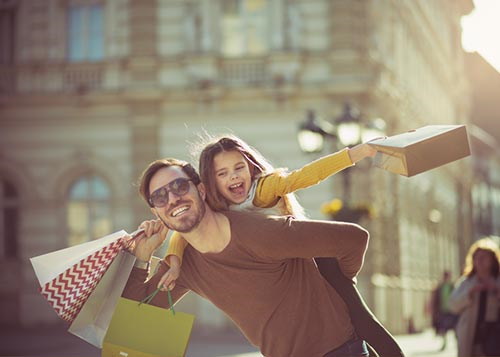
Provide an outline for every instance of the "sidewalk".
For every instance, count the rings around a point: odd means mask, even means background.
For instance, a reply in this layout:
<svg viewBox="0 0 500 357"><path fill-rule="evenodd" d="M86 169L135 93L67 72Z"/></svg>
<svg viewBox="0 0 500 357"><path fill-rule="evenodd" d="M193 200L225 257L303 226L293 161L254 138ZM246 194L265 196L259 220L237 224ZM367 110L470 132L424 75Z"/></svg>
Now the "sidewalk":
<svg viewBox="0 0 500 357"><path fill-rule="evenodd" d="M51 357L63 356L86 357L100 357L100 350L77 337L67 332L63 326L25 330L19 329L0 329L0 356L22 356ZM255 347L251 346L239 332L220 333L212 333L193 331L186 357L262 357ZM427 330L418 334L395 336L398 342L405 353L407 357L447 357L456 356L456 344L453 332L449 332L447 336L447 348L443 351L439 351L441 344L440 339L435 338L432 330Z"/></svg>

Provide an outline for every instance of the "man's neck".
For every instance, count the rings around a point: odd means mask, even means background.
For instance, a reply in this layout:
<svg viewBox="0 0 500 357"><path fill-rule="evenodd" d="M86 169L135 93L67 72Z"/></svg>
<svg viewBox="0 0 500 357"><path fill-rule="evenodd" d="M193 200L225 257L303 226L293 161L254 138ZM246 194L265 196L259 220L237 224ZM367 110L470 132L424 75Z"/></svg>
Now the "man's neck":
<svg viewBox="0 0 500 357"><path fill-rule="evenodd" d="M225 249L225 247L229 244L231 237L229 219L224 215L214 211L208 207L203 218L196 229L190 232L182 234L185 240L197 250L202 253L218 253Z"/></svg>

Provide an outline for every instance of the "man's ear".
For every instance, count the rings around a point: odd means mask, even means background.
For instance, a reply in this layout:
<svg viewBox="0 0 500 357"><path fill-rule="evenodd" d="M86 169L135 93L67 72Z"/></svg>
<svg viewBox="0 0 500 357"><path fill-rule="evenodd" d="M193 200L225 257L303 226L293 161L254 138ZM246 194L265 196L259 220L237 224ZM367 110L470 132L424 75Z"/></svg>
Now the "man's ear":
<svg viewBox="0 0 500 357"><path fill-rule="evenodd" d="M206 200L206 188L204 184L205 183L199 183L197 187L201 197L204 199L202 200Z"/></svg>
<svg viewBox="0 0 500 357"><path fill-rule="evenodd" d="M156 218L160 218L159 217L155 208L154 207L150 207L150 209L153 214L153 216L154 214Z"/></svg>

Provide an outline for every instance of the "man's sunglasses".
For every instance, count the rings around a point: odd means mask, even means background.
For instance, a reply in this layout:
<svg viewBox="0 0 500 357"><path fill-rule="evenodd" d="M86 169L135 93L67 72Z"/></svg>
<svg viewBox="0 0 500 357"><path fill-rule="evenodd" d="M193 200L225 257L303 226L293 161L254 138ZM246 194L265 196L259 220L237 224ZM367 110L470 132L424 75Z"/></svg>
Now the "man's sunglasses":
<svg viewBox="0 0 500 357"><path fill-rule="evenodd" d="M182 178L178 178L163 186L153 192L150 196L148 201L151 207L156 207L160 208L166 206L169 200L169 191L177 196L181 196L186 194L190 188L190 183L191 179Z"/></svg>

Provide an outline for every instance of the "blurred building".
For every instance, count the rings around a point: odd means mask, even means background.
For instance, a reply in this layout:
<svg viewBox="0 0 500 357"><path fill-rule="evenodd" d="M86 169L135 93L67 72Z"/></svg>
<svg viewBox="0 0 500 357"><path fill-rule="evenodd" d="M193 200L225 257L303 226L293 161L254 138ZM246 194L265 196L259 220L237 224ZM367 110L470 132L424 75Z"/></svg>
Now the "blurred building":
<svg viewBox="0 0 500 357"><path fill-rule="evenodd" d="M329 0L9 0L0 2L0 204L3 212L0 219L0 319L2 324L32 325L57 322L57 317L37 291L38 283L27 258L93 239L120 229L132 230L151 214L136 192L135 181L149 161L166 155L192 160L189 150L205 130L211 133L234 132L258 149L278 167L296 168L315 158L300 152L295 136L308 107L326 119L339 116L346 101L360 110L363 118L383 118L388 136L430 124L468 124L470 117L469 88L464 69L464 55L461 45L460 17L472 11L472 0L407 1ZM361 164L351 169L349 197L353 204L371 203L377 217L360 222L370 230L372 237L359 286L380 320L394 333L405 332L410 324L418 329L430 323L423 311L431 289L446 268L458 274L462 250L472 238L471 159L467 158L409 179ZM341 179L334 177L298 195L312 218L324 218L319 209L326 200L343 195ZM196 314L198 325L224 328L231 323L211 305L193 295L186 299L185 306Z"/></svg>
<svg viewBox="0 0 500 357"><path fill-rule="evenodd" d="M498 98L500 91L500 73L488 63L476 52L465 56L466 70L471 88L471 120L473 124L471 132L471 143L473 151L473 164L474 178L472 188L472 196L474 208L474 214L475 238L491 235L500 236L500 155L500 121L499 117L500 105Z"/></svg>

